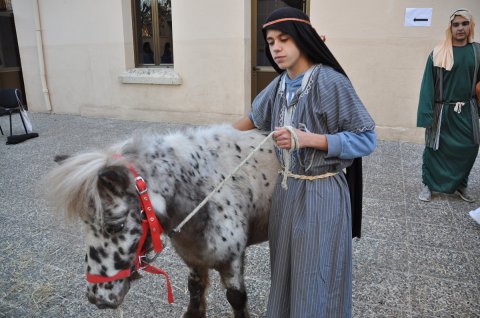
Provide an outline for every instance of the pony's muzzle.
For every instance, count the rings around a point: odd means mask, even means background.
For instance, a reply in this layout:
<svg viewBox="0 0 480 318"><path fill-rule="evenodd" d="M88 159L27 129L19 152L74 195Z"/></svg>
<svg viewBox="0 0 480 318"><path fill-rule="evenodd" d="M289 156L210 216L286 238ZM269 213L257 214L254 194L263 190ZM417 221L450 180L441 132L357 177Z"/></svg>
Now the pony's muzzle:
<svg viewBox="0 0 480 318"><path fill-rule="evenodd" d="M106 286L102 284L91 284L87 290L86 294L87 298L90 303L96 305L100 309L116 309L123 303L125 295L128 293L130 287L130 283L129 279L123 279L112 284L114 285Z"/></svg>
<svg viewBox="0 0 480 318"><path fill-rule="evenodd" d="M88 301L92 304L96 305L98 309L116 309L121 304L119 303L114 303L106 301L102 299L97 299L96 297L89 295L87 295Z"/></svg>

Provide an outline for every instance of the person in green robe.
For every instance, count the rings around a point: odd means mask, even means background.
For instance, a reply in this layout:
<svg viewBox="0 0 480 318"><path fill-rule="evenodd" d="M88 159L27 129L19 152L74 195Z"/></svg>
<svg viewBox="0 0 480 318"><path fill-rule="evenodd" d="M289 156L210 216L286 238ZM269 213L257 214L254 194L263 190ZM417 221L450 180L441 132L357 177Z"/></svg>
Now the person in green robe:
<svg viewBox="0 0 480 318"><path fill-rule="evenodd" d="M435 48L428 58L421 86L417 118L417 127L425 127L425 148L423 153L422 176L423 185L418 199L427 202L431 200L432 191L450 194L454 193L467 202L474 202L474 198L468 192L468 178L479 149L479 123L478 106L475 89L475 85L480 79L480 44L473 42L475 26L472 15L467 9L459 9L450 16L449 26L446 31L446 40Z"/></svg>

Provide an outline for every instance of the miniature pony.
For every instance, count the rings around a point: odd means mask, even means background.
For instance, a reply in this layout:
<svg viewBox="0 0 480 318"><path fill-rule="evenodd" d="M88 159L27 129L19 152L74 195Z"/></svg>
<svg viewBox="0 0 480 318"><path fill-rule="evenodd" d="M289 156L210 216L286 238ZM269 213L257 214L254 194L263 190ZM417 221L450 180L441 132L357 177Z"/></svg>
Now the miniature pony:
<svg viewBox="0 0 480 318"><path fill-rule="evenodd" d="M143 231L141 226L146 214L141 211L134 175L129 167L133 167L146 182L151 203L164 232L168 233L184 219L266 136L257 131L240 132L227 125L216 125L165 135L148 133L138 134L121 144L102 151L82 153L66 159L46 176L45 180L49 185L47 194L53 207L83 221L86 226L85 230L87 274L102 277L113 277L126 269L135 272L136 253ZM172 246L190 269L188 284L190 295L189 305L184 317L206 317L205 294L209 279L208 269L217 270L226 289L226 296L233 309L234 317L248 317L247 298L243 276L245 250L247 246L267 240L267 231L272 192L277 179L279 167L274 152L273 141L268 140L250 160L217 191L203 208L176 233L171 238ZM101 308L116 308L121 304L135 275L104 282L87 284L87 294L89 301ZM147 247L152 246L152 240L149 236L145 243Z"/></svg>

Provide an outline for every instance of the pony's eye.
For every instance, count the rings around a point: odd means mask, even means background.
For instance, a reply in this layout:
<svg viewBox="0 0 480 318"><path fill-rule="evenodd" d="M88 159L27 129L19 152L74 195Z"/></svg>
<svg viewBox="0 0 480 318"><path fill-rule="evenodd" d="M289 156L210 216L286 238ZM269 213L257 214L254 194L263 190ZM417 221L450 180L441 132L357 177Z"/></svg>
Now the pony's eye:
<svg viewBox="0 0 480 318"><path fill-rule="evenodd" d="M110 224L106 225L105 229L108 233L113 234L120 232L124 229L124 223L119 223L121 224Z"/></svg>

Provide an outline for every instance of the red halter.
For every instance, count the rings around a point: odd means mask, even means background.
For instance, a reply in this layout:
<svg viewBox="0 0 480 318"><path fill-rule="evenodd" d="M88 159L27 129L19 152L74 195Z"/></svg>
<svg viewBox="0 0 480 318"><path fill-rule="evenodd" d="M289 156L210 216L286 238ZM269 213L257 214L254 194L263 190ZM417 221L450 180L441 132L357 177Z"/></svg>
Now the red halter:
<svg viewBox="0 0 480 318"><path fill-rule="evenodd" d="M162 251L163 247L160 237L163 231L163 229L156 216L149 196L146 183L142 177L138 175L138 174L132 165L127 162L127 166L135 177L136 187L141 203L141 213L146 213L146 219L142 220L142 235L138 244L135 261L134 262L136 272L141 269L149 273L165 275L168 292L168 299L169 303L173 303L173 295L171 285L167 273L164 271L151 265L144 261L146 250L144 246L148 233L150 233L154 252L158 253ZM129 269L125 269L112 276L95 275L87 273L86 276L88 282L93 283L102 283L109 282L129 277L133 272ZM117 154L116 157L121 158L121 155Z"/></svg>

